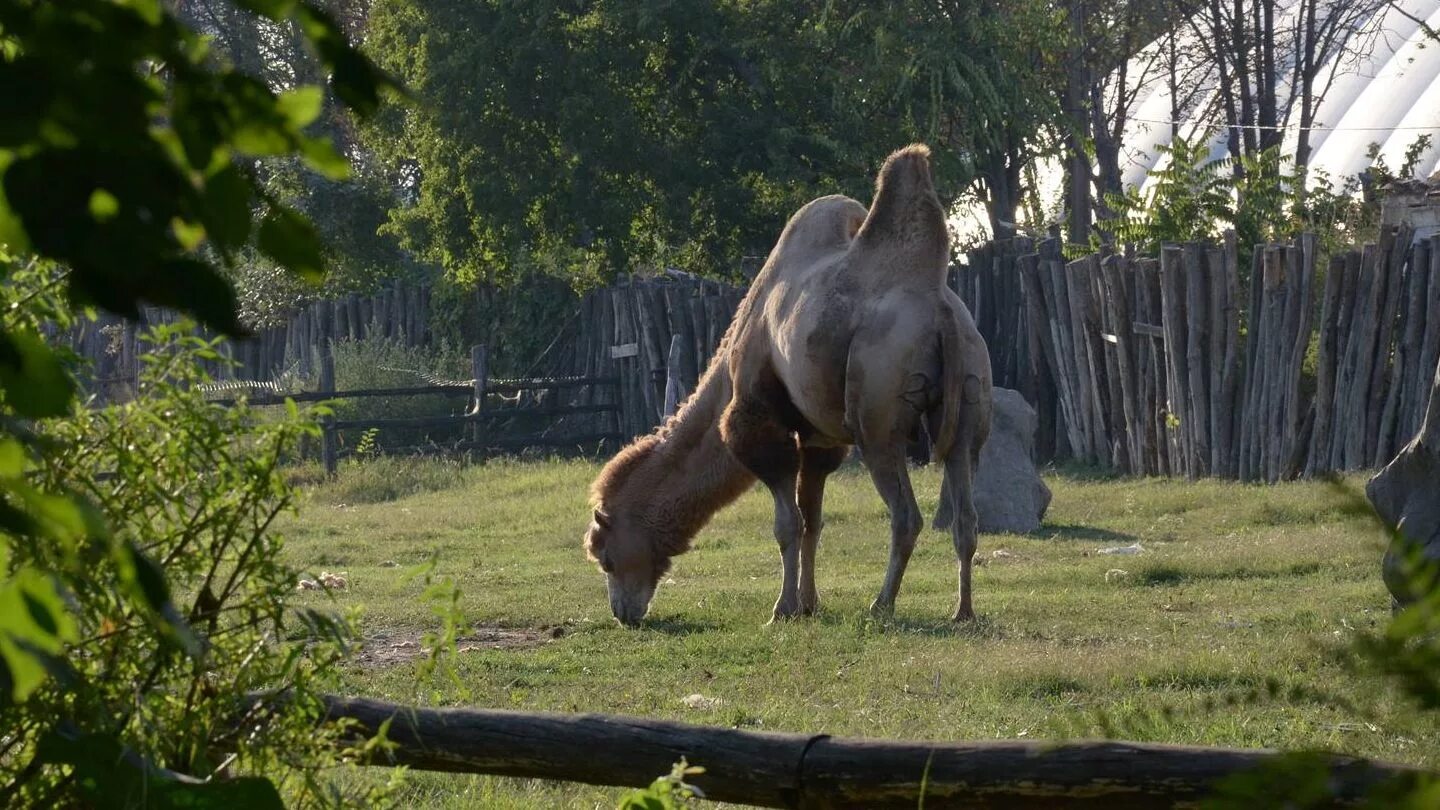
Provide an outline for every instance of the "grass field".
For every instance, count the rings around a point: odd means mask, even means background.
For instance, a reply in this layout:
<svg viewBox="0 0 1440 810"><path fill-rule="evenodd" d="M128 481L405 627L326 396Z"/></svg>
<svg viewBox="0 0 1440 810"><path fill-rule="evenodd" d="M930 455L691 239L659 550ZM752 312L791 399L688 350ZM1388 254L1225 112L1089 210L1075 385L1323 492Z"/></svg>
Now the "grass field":
<svg viewBox="0 0 1440 810"><path fill-rule="evenodd" d="M1381 536L1365 519L1346 512L1333 490L1319 482L1273 486L1049 475L1054 500L1042 530L1033 536L981 536L974 625L954 627L955 563L949 536L927 531L912 559L893 621L874 622L865 611L884 573L889 521L862 468L847 466L831 480L819 566L820 616L766 627L778 586L779 558L770 535L770 498L754 491L716 517L662 585L643 629L623 630L610 618L602 575L585 560L579 544L588 517L585 490L597 467L583 462L495 463L465 469L434 463L386 462L345 469L337 482L308 487L302 513L285 526L288 556L306 570L346 571L350 588L332 596L304 593L306 603L359 610L372 653L347 670L347 691L399 701L539 710L616 712L755 729L920 739L1117 737L1199 744L1328 748L1430 766L1440 765L1435 721L1411 709L1380 682L1351 671L1334 654L1354 631L1374 629L1389 618L1388 598L1378 576ZM502 807L612 806L621 791L558 783L414 774L403 799L414 806ZM451 678L417 679L416 643L438 623L423 580L409 572L434 554L434 575L453 578L467 625ZM923 510L932 515L939 483L935 470L915 472ZM1138 543L1145 549L1137 555L1101 555L1099 549ZM1354 703L1341 710L1326 695Z"/></svg>

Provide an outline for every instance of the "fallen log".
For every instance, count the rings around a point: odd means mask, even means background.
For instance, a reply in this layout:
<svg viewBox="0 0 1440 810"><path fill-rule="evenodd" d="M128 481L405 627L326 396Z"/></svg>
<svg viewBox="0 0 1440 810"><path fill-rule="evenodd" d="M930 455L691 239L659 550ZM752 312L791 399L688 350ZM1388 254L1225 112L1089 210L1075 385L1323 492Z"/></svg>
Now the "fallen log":
<svg viewBox="0 0 1440 810"><path fill-rule="evenodd" d="M1169 808L1198 802L1223 778L1260 766L1281 756L1276 752L1106 741L1055 743L1004 741L968 742L913 742L750 731L692 725L653 719L595 714L529 713L497 710L416 708L361 698L325 696L328 719L351 721L356 738L372 737L386 720L392 749L376 749L368 765L404 765L417 770L487 774L622 786L646 786L683 757L706 771L692 780L710 799L769 807L832 808L915 808L924 790L924 807L1023 808ZM1334 755L1322 755L1337 807L1355 801L1386 780L1414 778L1418 772L1407 767Z"/></svg>

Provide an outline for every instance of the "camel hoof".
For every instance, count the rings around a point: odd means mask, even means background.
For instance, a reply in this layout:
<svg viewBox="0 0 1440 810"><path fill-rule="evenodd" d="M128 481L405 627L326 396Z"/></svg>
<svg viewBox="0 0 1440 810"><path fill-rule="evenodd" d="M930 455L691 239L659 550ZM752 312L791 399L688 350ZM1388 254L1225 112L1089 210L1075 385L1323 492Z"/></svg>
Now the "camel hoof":
<svg viewBox="0 0 1440 810"><path fill-rule="evenodd" d="M779 621L787 620L798 617L803 614L803 609L797 604L792 605L780 604L777 603L773 610L771 621L768 623L773 624Z"/></svg>
<svg viewBox="0 0 1440 810"><path fill-rule="evenodd" d="M892 618L894 614L894 602L882 602L878 599L871 604L869 610L871 615L876 618L887 619Z"/></svg>
<svg viewBox="0 0 1440 810"><path fill-rule="evenodd" d="M968 607L957 609L951 620L955 622L975 622L976 616L972 608Z"/></svg>

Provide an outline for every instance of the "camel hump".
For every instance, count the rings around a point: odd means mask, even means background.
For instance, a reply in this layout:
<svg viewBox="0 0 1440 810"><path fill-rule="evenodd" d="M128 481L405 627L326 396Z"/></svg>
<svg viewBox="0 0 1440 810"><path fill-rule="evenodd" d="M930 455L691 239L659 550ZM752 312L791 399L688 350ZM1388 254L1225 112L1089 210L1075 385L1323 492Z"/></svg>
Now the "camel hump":
<svg viewBox="0 0 1440 810"><path fill-rule="evenodd" d="M791 218L782 234L781 241L786 250L842 250L847 248L868 215L867 209L854 199L841 195L829 195L813 200L805 205Z"/></svg>
<svg viewBox="0 0 1440 810"><path fill-rule="evenodd" d="M912 253L924 264L936 262L942 267L948 259L949 239L942 208L933 184L930 163L931 150L925 144L912 144L893 153L886 159L878 175L875 196L866 219L857 236L857 241L867 245Z"/></svg>

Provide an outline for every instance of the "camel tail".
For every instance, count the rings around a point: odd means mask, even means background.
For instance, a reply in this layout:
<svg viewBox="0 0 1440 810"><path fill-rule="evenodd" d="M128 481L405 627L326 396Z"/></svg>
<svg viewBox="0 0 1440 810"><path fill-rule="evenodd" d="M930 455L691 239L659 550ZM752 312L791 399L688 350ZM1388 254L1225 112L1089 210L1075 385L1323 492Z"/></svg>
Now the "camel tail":
<svg viewBox="0 0 1440 810"><path fill-rule="evenodd" d="M941 343L942 395L940 424L934 438L934 457L941 460L947 459L955 441L958 430L963 399L964 376L961 372L962 344L959 327L952 315L947 311L942 313L940 333Z"/></svg>

